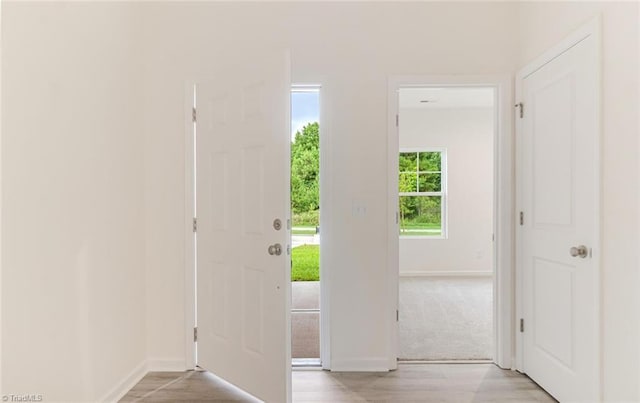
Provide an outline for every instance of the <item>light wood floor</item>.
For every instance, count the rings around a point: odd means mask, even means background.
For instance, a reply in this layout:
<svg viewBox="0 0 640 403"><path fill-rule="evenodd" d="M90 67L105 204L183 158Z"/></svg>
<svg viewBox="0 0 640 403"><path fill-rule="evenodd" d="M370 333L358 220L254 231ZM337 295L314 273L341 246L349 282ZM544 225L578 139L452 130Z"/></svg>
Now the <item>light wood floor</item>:
<svg viewBox="0 0 640 403"><path fill-rule="evenodd" d="M491 364L402 364L397 371L385 373L340 373L317 370L293 370L293 402L300 402L428 402L449 402L453 403L476 402L510 402L514 403L555 402L555 400L528 378L515 372L502 370ZM259 401L209 373L202 371L148 373L120 402L257 402Z"/></svg>

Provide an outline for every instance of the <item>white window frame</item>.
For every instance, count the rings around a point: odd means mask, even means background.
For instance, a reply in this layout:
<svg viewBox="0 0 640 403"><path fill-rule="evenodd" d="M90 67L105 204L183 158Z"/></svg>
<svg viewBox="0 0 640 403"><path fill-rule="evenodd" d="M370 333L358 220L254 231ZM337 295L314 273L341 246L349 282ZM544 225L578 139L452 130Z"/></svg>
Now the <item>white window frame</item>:
<svg viewBox="0 0 640 403"><path fill-rule="evenodd" d="M447 191L448 187L447 162L447 148L421 147L413 147L411 148L400 148L398 153L414 153L439 152L441 155L441 165L440 169L441 181L441 190L438 192L398 192L398 197L407 196L437 196L441 197L441 232L439 236L421 235L407 235L399 233L399 237L402 239L448 239L448 219L447 210L448 195Z"/></svg>

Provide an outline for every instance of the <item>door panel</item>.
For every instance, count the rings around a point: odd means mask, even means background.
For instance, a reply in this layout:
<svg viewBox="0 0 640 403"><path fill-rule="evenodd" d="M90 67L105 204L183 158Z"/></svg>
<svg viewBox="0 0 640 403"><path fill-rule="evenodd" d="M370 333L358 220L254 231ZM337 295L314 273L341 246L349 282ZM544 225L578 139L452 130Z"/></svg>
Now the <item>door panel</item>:
<svg viewBox="0 0 640 403"><path fill-rule="evenodd" d="M533 188L534 206L533 217L536 226L570 226L572 222L572 211L574 211L573 195L574 189L572 181L574 174L573 170L574 152L574 132L572 122L573 116L571 112L573 103L572 94L573 72L564 76L556 77L535 93L533 97L532 110L532 123L536 126L531 129L536 134L531 138L533 149Z"/></svg>
<svg viewBox="0 0 640 403"><path fill-rule="evenodd" d="M243 208L242 215L245 233L259 235L263 234L264 212L264 168L263 147L251 147L242 149L242 171L243 197L242 202Z"/></svg>
<svg viewBox="0 0 640 403"><path fill-rule="evenodd" d="M599 130L598 125L597 43L592 34L523 79L522 93L525 110L520 133L521 179L521 203L525 217L521 232L521 254L519 258L522 268L524 332L523 339L523 369L533 379L560 401L575 401L586 402L598 400L599 359L598 300L598 263L592 254L598 252L598 155ZM571 256L570 249L584 244L588 248L587 257Z"/></svg>
<svg viewBox="0 0 640 403"><path fill-rule="evenodd" d="M228 208L230 200L229 187L228 153L221 152L212 155L210 168L208 170L211 176L211 180L209 184L209 191L211 195L217 194L211 201L212 220L211 222L213 231L227 231L229 222L229 213ZM216 256L220 256L220 253L215 253Z"/></svg>
<svg viewBox="0 0 640 403"><path fill-rule="evenodd" d="M535 348L539 349L541 354L545 354L549 357L557 360L567 367L571 368L572 358L572 349L575 335L573 329L573 296L572 289L574 284L573 267L555 262L535 258L533 266L534 287L533 316L533 344Z"/></svg>
<svg viewBox="0 0 640 403"><path fill-rule="evenodd" d="M291 400L290 345L290 258L287 253L290 236L286 226L277 231L272 224L276 218L284 222L289 218L290 81L288 54L235 66L212 80L196 84L196 102L198 113L196 128L196 198L198 225L197 232L197 289L198 365L214 373L266 402L287 402ZM268 254L268 247L274 244L281 244L282 254Z"/></svg>

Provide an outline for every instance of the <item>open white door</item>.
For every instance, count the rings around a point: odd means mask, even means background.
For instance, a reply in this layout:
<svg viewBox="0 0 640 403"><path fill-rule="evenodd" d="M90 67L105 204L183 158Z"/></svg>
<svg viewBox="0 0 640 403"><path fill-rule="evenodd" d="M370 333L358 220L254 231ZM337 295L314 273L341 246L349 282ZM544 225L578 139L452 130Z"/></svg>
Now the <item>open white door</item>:
<svg viewBox="0 0 640 403"><path fill-rule="evenodd" d="M290 268L288 219L290 212L289 168L290 126L290 67L288 54L234 66L214 80L196 84L197 123L196 127L197 279L198 365L214 373L264 401L281 403L291 401L290 302Z"/></svg>
<svg viewBox="0 0 640 403"><path fill-rule="evenodd" d="M593 402L599 400L599 191L599 126L598 41L594 32L587 32L541 64L530 66L528 74L523 74L520 82L523 107L520 123L519 148L521 173L520 262L522 270L523 354L523 371L561 402Z"/></svg>

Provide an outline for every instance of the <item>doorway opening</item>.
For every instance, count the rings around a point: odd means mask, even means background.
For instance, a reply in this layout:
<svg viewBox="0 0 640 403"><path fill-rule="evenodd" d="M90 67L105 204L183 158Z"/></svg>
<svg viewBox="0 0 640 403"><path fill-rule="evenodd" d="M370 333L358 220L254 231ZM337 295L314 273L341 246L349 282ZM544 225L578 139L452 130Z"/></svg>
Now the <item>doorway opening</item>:
<svg viewBox="0 0 640 403"><path fill-rule="evenodd" d="M291 338L292 366L320 366L320 333L321 320L320 303L321 286L320 253L321 249L320 234L320 87L316 85L293 85L291 92L291 209L292 215L291 238L291 290L292 294L291 317Z"/></svg>
<svg viewBox="0 0 640 403"><path fill-rule="evenodd" d="M399 263L398 334L398 357L400 361L494 361L494 275L495 181L496 91L495 87L463 86L401 87L398 91L398 158L394 173L397 177Z"/></svg>

